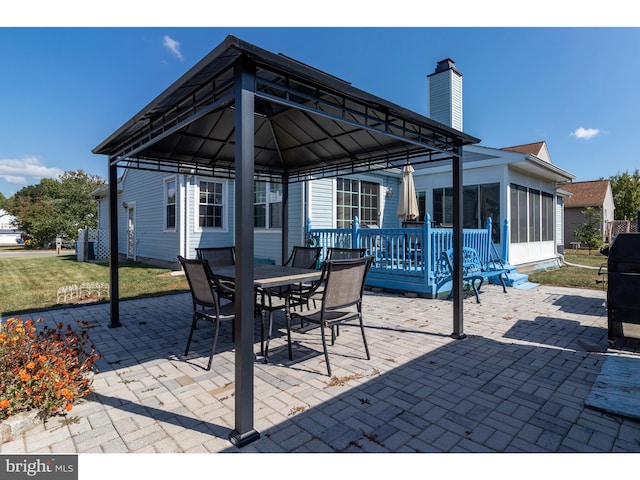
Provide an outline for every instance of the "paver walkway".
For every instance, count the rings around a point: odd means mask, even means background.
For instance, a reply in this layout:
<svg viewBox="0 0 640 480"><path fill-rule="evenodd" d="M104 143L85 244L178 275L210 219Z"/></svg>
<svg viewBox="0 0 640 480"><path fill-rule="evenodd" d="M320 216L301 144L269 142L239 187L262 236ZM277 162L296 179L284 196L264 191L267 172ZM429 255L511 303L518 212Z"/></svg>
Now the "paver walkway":
<svg viewBox="0 0 640 480"><path fill-rule="evenodd" d="M287 359L286 336L280 331L270 345L270 364L255 363L255 426L262 438L239 450L227 438L234 425L234 358L228 325L222 330L211 372L204 370L211 336L205 324L196 331L192 356L183 357L191 315L190 295L182 294L120 302L122 328L107 329L109 306L104 304L44 311L40 314L49 322L85 320L92 324L91 338L103 356L94 383L95 393L64 417L54 417L0 447L0 453L215 452L640 452L640 422L586 408L584 403L607 355L639 356L637 341L629 340L616 350L608 348L604 291L539 286L527 291L486 285L479 305L470 297L464 303L464 340L452 340L452 302L366 291L364 302L366 333L373 359L366 361L358 327L343 327L330 353L334 378L327 377L319 332L293 329L294 361ZM285 327L281 316L275 325Z"/></svg>

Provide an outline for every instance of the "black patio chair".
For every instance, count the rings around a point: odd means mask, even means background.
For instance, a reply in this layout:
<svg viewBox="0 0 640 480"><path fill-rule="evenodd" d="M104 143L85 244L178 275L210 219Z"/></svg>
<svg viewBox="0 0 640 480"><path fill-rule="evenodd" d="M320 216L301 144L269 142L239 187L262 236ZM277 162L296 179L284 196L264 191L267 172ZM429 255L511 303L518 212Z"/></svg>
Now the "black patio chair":
<svg viewBox="0 0 640 480"><path fill-rule="evenodd" d="M348 248L330 247L327 251L325 261L332 260L359 258L366 256L366 248Z"/></svg>
<svg viewBox="0 0 640 480"><path fill-rule="evenodd" d="M196 248L196 254L198 259L206 259L211 270L213 280L218 290L218 295L223 298L234 301L235 295L235 284L231 281L217 279L213 273L215 268L235 265L235 246L228 246L224 247L204 247Z"/></svg>
<svg viewBox="0 0 640 480"><path fill-rule="evenodd" d="M331 260L339 260L346 259L361 258L366 255L366 248L351 248L333 247L329 247L324 262ZM313 296L307 299L314 302L314 308L316 308L316 301L321 297L322 291L322 285L316 288Z"/></svg>
<svg viewBox="0 0 640 480"><path fill-rule="evenodd" d="M226 246L224 247L200 247L195 249L197 257L201 259L206 259L211 267L218 267L235 265L235 246Z"/></svg>
<svg viewBox="0 0 640 480"><path fill-rule="evenodd" d="M207 260L203 259L188 259L178 256L188 282L192 296L193 308L193 314L191 327L185 352L185 356L188 354L194 331L199 320L205 320L211 322L215 325L215 330L213 342L207 366L207 370L211 370L212 359L215 352L221 321L231 320L232 321L235 315L235 307L233 303L228 303L220 305L216 288L211 275L211 271Z"/></svg>
<svg viewBox="0 0 640 480"><path fill-rule="evenodd" d="M282 265L296 268L311 269L316 268L316 263L322 251L322 247L294 246L291 254L287 261Z"/></svg>
<svg viewBox="0 0 640 480"><path fill-rule="evenodd" d="M331 328L331 344L333 345L336 339L335 328L344 325L353 320L358 320L368 361L370 356L365 334L362 311L362 301L366 276L371 266L372 256L367 256L359 258L340 260L330 260L325 263L322 277L308 292L304 292L301 296L304 302L304 297L314 295L316 289L323 285L320 307L313 311L292 312L290 316L320 326L323 348L329 377L331 375L331 370L327 346L325 328Z"/></svg>

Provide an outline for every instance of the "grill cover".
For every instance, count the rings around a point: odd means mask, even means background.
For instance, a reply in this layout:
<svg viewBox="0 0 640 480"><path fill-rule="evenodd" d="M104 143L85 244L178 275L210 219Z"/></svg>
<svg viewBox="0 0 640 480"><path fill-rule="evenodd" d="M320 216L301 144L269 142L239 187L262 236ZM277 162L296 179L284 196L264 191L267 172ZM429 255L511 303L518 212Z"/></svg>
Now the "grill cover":
<svg viewBox="0 0 640 480"><path fill-rule="evenodd" d="M607 264L608 272L607 306L608 314L608 336L610 342L614 342L617 337L633 338L640 339L640 233L624 233L617 236L608 253L608 260Z"/></svg>

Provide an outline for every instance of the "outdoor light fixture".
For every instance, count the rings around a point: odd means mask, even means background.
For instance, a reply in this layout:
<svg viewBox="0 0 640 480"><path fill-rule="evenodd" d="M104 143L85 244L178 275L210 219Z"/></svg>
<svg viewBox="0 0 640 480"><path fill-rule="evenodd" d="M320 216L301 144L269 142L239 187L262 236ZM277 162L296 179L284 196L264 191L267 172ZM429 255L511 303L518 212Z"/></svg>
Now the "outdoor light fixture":
<svg viewBox="0 0 640 480"><path fill-rule="evenodd" d="M125 202L123 202L122 205L123 208L126 209L128 208L128 204Z"/></svg>
<svg viewBox="0 0 640 480"><path fill-rule="evenodd" d="M387 197L391 197L393 194L393 189L390 187L386 187L386 195Z"/></svg>

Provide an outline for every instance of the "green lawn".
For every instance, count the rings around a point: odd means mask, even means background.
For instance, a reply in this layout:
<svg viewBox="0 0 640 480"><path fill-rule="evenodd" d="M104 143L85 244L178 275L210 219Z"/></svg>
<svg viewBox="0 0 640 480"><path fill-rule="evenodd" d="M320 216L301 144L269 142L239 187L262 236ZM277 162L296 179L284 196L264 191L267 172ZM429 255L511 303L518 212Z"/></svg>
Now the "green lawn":
<svg viewBox="0 0 640 480"><path fill-rule="evenodd" d="M84 262L77 262L73 253L69 255L33 257L16 257L0 256L0 315L19 314L57 305L57 292L60 287L74 284L79 285L84 282L109 282L109 265ZM134 262L125 262L120 265L119 274L120 297L123 299L157 295L177 291L188 291L188 285L184 276L171 276L169 270L150 266ZM529 274L529 280L535 283L597 289L603 287L595 283L600 278L597 269L590 269L564 266L559 269ZM590 256L585 250L566 252L565 260L570 263L598 267L606 261L606 257L593 251ZM3 250L21 250L23 247L2 247Z"/></svg>
<svg viewBox="0 0 640 480"><path fill-rule="evenodd" d="M69 285L90 282L109 283L109 265L76 261L75 253L71 255L32 257L16 257L0 256L0 293L0 312L3 316L36 310L56 305L58 288ZM155 295L176 291L188 291L188 285L184 276L171 276L169 270L150 266L134 262L122 262L119 268L119 290L121 299Z"/></svg>
<svg viewBox="0 0 640 480"><path fill-rule="evenodd" d="M595 283L597 279L602 281L603 277L599 276L597 268L607 261L606 257L596 251L592 251L590 256L586 250L580 250L572 251L565 251L565 262L573 264L594 267L590 269L570 266L563 266L558 269L528 274L531 282L543 284L584 288L601 289L603 285Z"/></svg>

